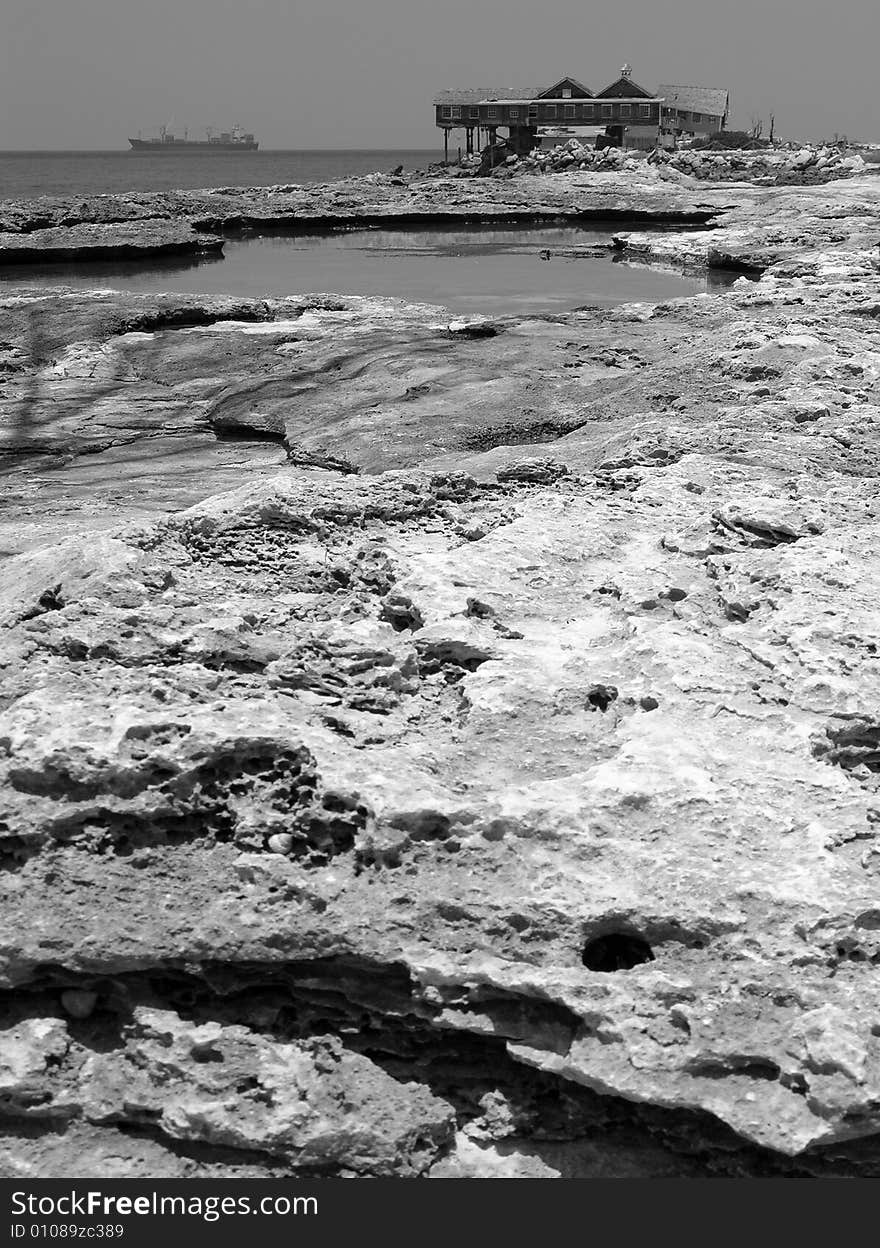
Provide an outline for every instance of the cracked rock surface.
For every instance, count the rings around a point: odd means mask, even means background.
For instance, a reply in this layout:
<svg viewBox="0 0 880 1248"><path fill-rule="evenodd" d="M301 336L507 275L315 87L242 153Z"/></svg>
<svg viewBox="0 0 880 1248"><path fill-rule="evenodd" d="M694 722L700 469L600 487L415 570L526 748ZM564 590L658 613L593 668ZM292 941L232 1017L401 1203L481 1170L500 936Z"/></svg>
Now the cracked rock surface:
<svg viewBox="0 0 880 1248"><path fill-rule="evenodd" d="M880 1128L878 574L880 442L880 193L868 178L814 188L758 188L718 230L625 237L630 253L685 264L725 247L762 274L716 296L455 327L440 309L348 297L229 302L18 290L0 306L5 493L0 570L0 1019L0 1169L14 1175L535 1175L878 1174Z"/></svg>

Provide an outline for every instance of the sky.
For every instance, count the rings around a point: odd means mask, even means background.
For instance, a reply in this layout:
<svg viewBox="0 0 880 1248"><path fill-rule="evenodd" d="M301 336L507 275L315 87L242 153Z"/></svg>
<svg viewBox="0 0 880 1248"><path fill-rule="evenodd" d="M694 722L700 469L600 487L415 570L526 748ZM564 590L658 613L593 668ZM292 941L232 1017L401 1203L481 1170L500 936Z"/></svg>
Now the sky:
<svg viewBox="0 0 880 1248"><path fill-rule="evenodd" d="M155 132L162 123L196 138L207 125L224 130L236 122L256 134L263 148L312 149L327 148L430 149L439 143L433 123L432 97L438 89L474 86L544 86L570 73L595 91L610 83L628 62L636 81L653 90L661 82L727 87L732 93L733 123L744 128L761 116L766 134L771 111L781 137L880 139L876 62L880 49L880 2L865 0L637 0L587 5L581 0L207 0L2 0L0 7L0 149L126 149L128 135Z"/></svg>

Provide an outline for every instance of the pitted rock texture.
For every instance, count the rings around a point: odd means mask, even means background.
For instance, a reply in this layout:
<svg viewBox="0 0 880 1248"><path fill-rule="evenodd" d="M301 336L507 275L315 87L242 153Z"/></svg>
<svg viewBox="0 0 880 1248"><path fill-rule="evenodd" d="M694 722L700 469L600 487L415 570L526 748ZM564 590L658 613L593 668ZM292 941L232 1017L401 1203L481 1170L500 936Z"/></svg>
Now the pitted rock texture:
<svg viewBox="0 0 880 1248"><path fill-rule="evenodd" d="M119 1046L105 1052L93 1046L98 1030L80 1027L76 1036L64 1021L27 1019L6 1029L0 1090L3 1106L49 1123L65 1123L73 1117L101 1127L118 1123L150 1129L172 1140L186 1140L248 1152L258 1149L278 1163L294 1164L299 1170L342 1170L365 1176L418 1175L453 1133L452 1109L418 1085L401 1085L362 1056L348 1052L333 1036L286 1044L273 1041L243 1026L186 1023L173 1011L138 1007L121 1030ZM79 1014L72 999L87 995L68 991L60 997L68 1013Z"/></svg>
<svg viewBox="0 0 880 1248"><path fill-rule="evenodd" d="M495 336L457 337L437 311L380 301L213 306L156 301L153 312L120 295L62 296L50 316L33 453L12 461L0 589L0 758L4 1020L0 1064L8 1173L252 1174L877 1174L880 1127L877 662L880 284L869 239L880 201L857 182L777 192L779 212L761 228L789 241L766 275L713 297L495 324ZM207 376L227 398L245 372L265 370L289 387L287 343L296 346L300 404L237 399L237 422L255 411L288 439L231 491L210 474L178 485L166 445L182 437L195 464L218 434L190 424ZM50 395L64 392L63 311L89 359L110 357L105 382L117 397L163 378L177 425L138 430L135 401L127 411L130 472L114 447L82 455L95 421L49 419ZM838 196L833 229L812 250L804 218ZM302 448L346 460L357 472L302 463ZM166 502L143 502L144 473ZM161 1077L177 1089L169 1104L155 1090ZM46 297L19 292L18 312Z"/></svg>

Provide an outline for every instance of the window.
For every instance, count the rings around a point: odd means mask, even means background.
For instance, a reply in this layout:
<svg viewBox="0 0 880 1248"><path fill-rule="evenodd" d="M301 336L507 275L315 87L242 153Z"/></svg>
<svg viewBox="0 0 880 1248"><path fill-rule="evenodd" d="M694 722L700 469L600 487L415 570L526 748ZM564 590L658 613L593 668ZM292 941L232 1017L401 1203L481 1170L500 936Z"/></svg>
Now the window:
<svg viewBox="0 0 880 1248"><path fill-rule="evenodd" d="M499 109L494 106L490 106L488 110L488 116L490 120L498 120L499 116Z"/></svg>
<svg viewBox="0 0 880 1248"><path fill-rule="evenodd" d="M555 104L545 105L545 116L548 118L555 118L557 110Z"/></svg>
<svg viewBox="0 0 880 1248"><path fill-rule="evenodd" d="M697 123L701 122L702 118L700 112L693 112L693 122Z"/></svg>
<svg viewBox="0 0 880 1248"><path fill-rule="evenodd" d="M445 106L441 108L441 117L445 119L451 118L452 112L451 108L449 106Z"/></svg>
<svg viewBox="0 0 880 1248"><path fill-rule="evenodd" d="M651 104L640 104L640 114L642 117L649 118L651 115Z"/></svg>
<svg viewBox="0 0 880 1248"><path fill-rule="evenodd" d="M509 115L512 120L515 120L519 118L519 110L516 106L509 109Z"/></svg>
<svg viewBox="0 0 880 1248"><path fill-rule="evenodd" d="M572 94L570 88L564 88L561 93L562 94L562 98L566 99L570 99Z"/></svg>
<svg viewBox="0 0 880 1248"><path fill-rule="evenodd" d="M592 103L588 103L584 105L584 107L586 113L589 117L593 117L595 110L595 105Z"/></svg>
<svg viewBox="0 0 880 1248"><path fill-rule="evenodd" d="M612 117L613 109L611 104L602 104L602 115L604 118L608 118Z"/></svg>
<svg viewBox="0 0 880 1248"><path fill-rule="evenodd" d="M453 107L451 110L451 115L453 119L461 119L461 107Z"/></svg>
<svg viewBox="0 0 880 1248"><path fill-rule="evenodd" d="M538 105L530 105L528 112L529 116L529 120L537 119L538 113Z"/></svg>
<svg viewBox="0 0 880 1248"><path fill-rule="evenodd" d="M576 114L576 109L575 105L564 105L564 114L565 118L575 118Z"/></svg>
<svg viewBox="0 0 880 1248"><path fill-rule="evenodd" d="M631 114L631 104L620 104L620 115L623 117L629 117Z"/></svg>
<svg viewBox="0 0 880 1248"><path fill-rule="evenodd" d="M471 107L469 110L469 117L472 119L477 119L479 116L479 110L475 107Z"/></svg>

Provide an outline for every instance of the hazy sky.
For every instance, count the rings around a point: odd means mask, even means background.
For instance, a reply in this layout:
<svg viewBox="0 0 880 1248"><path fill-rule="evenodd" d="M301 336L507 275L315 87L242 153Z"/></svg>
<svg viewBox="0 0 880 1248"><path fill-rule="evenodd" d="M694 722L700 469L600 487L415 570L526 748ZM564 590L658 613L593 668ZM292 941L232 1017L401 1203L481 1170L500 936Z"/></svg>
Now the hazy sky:
<svg viewBox="0 0 880 1248"><path fill-rule="evenodd" d="M0 149L126 148L127 136L173 121L177 132L239 122L268 148L374 147L429 148L438 144L430 100L442 87L546 85L570 73L598 91L629 61L637 81L652 89L661 81L729 87L738 125L775 110L779 135L824 138L836 132L880 140L876 61L880 52L880 2L868 0L630 0L590 5L573 0L222 0L0 0Z"/></svg>

